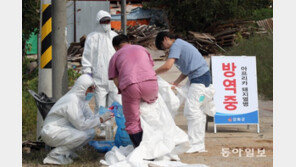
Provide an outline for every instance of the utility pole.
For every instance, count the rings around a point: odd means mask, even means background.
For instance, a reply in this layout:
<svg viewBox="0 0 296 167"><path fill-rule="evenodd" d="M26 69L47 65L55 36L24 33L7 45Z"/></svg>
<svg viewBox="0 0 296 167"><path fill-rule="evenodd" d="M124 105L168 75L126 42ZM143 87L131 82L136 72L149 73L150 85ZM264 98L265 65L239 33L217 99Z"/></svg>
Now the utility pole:
<svg viewBox="0 0 296 167"><path fill-rule="evenodd" d="M127 25L126 10L126 0L121 0L121 28L122 30L124 35L127 35Z"/></svg>
<svg viewBox="0 0 296 167"><path fill-rule="evenodd" d="M51 0L41 0L40 3L40 27L38 37L38 60L39 64L38 79L38 93L42 93L41 92L45 93L48 97L52 97L52 76L51 59L52 55L51 48L51 28L52 30L51 23ZM39 111L37 113L37 131L36 138L37 142L39 140L41 128L43 124L43 119Z"/></svg>
<svg viewBox="0 0 296 167"><path fill-rule="evenodd" d="M56 101L60 98L67 92L68 88L68 83L67 64L67 60L65 36L66 18L66 0L53 0L52 3L52 38L53 46L52 44L53 52L53 64L52 62L53 68L52 74L53 93L53 97Z"/></svg>
<svg viewBox="0 0 296 167"><path fill-rule="evenodd" d="M76 42L76 0L74 0L74 42Z"/></svg>

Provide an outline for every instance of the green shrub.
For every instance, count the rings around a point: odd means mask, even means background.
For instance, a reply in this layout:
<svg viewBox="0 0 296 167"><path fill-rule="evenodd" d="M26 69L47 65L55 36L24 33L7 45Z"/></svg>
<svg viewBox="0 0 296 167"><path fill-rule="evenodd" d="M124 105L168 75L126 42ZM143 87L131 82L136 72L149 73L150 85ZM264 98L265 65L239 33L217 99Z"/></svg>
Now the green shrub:
<svg viewBox="0 0 296 167"><path fill-rule="evenodd" d="M227 53L227 55L239 55L256 56L257 70L257 75L258 93L268 99L272 100L273 98L273 39L271 34L267 35L256 35L252 36L248 39L240 39L238 46L235 46L231 48L230 49Z"/></svg>
<svg viewBox="0 0 296 167"><path fill-rule="evenodd" d="M40 21L39 17L40 17L39 13L40 5L40 0L24 0L26 1L22 1L22 56L25 57L26 49L26 42L30 37L30 36L32 33L37 34L39 30L39 25Z"/></svg>
<svg viewBox="0 0 296 167"><path fill-rule="evenodd" d="M75 81L81 74L76 71L73 69L68 69L68 85L69 87L73 86Z"/></svg>
<svg viewBox="0 0 296 167"><path fill-rule="evenodd" d="M254 20L259 21L257 20L262 20L268 18L272 18L273 16L273 10L269 8L264 8L262 9L258 9L253 11L251 18Z"/></svg>

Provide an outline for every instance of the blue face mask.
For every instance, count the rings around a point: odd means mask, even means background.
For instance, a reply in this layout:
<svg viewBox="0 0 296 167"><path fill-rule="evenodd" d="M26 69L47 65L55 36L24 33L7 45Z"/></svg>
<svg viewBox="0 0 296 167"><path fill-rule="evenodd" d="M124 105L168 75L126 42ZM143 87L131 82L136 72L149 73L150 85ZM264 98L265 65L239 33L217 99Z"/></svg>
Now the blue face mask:
<svg viewBox="0 0 296 167"><path fill-rule="evenodd" d="M85 98L86 101L90 101L92 98L94 94L92 93L87 93L86 97Z"/></svg>

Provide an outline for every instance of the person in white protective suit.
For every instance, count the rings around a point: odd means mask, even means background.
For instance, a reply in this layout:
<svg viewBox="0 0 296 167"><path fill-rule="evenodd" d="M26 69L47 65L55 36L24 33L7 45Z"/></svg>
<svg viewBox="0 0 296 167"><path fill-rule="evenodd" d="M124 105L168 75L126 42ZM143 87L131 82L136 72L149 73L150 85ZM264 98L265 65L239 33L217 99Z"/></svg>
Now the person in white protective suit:
<svg viewBox="0 0 296 167"><path fill-rule="evenodd" d="M110 25L111 16L108 12L101 10L97 13L96 22L97 26L95 31L89 34L86 39L84 50L81 62L82 64L82 73L87 73L93 76L96 87L94 96L95 98L95 111L97 112L100 106L105 107L110 106L115 100L121 104L121 97L118 93L117 88L113 82L108 80L108 70L109 62L115 51L113 47L112 42L113 37L117 35L117 33L111 30L111 23Z"/></svg>
<svg viewBox="0 0 296 167"><path fill-rule="evenodd" d="M94 84L93 80L91 76L87 74L82 74L77 80L71 90L57 101L51 109L45 119L41 133L42 140L48 145L55 148L52 150L50 152L44 160L43 163L48 164L68 164L73 162L72 158L74 158L77 156L74 152L76 149L81 147L93 138L95 134L94 128L99 126L103 122L110 119L114 115L110 112L107 112L103 115L94 114L89 106L89 101L91 100L94 90Z"/></svg>
<svg viewBox="0 0 296 167"><path fill-rule="evenodd" d="M176 37L168 32L161 32L157 34L155 41L156 47L161 50L169 49L169 55L167 61L160 67L156 70L156 74L160 74L167 71L175 64L181 72L180 76L172 84L177 86L181 82L188 76L190 84L188 92L186 96L184 111L184 115L187 119L188 123L188 134L191 147L186 153L201 152L205 151L205 146L204 141L205 135L206 113L209 113L204 110L212 110L214 107L212 97L213 93L207 93L212 91L214 87L210 86L211 82L211 77L208 66L205 60L197 49L191 44L181 39ZM207 106L211 106L210 108Z"/></svg>

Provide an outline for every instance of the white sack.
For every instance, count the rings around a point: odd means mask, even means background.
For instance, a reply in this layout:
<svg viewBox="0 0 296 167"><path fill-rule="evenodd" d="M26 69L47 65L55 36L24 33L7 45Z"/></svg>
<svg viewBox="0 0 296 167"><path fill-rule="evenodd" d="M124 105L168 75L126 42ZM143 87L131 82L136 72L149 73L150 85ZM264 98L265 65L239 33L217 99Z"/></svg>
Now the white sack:
<svg viewBox="0 0 296 167"><path fill-rule="evenodd" d="M186 152L189 148L189 140L187 134L176 125L161 95L158 93L158 98L156 102L152 104L141 103L140 108L141 114L140 118L143 131L143 136L142 141L139 146L132 151L126 158L124 161L120 161L114 164L105 163L107 161L101 161L101 162L113 167L148 167L148 163L151 163L151 161L146 161L142 159L164 159L163 161L167 163L170 167L172 162L162 157L169 157L173 159L179 159L177 155ZM158 160L154 162L159 162Z"/></svg>
<svg viewBox="0 0 296 167"><path fill-rule="evenodd" d="M178 97L176 95L171 88L173 85L170 84L166 81L160 77L158 75L158 82L159 92L161 95L167 107L173 118L175 117L180 106L180 101Z"/></svg>
<svg viewBox="0 0 296 167"><path fill-rule="evenodd" d="M122 156L131 153L134 149L132 148L134 147L130 145L126 147L122 147L122 145L119 149L115 146L107 153L111 152L111 153L107 155L106 153L105 158L105 160L101 160L100 163L102 163L104 165L110 165L110 166L111 167L132 167L130 163L126 160L120 161L121 158L122 160ZM143 160L143 166L148 167L191 167L207 167L206 165L202 164L186 164L179 161L160 160L149 161ZM117 162L112 165L109 164L111 163L110 162Z"/></svg>

